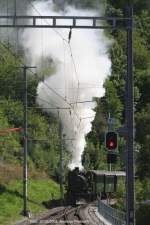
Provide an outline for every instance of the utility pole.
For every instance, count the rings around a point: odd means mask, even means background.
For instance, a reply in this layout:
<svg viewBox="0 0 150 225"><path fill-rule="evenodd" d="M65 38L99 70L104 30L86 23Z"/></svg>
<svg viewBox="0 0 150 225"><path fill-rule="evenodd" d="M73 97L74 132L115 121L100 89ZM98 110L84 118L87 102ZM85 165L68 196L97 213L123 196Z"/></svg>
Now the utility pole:
<svg viewBox="0 0 150 225"><path fill-rule="evenodd" d="M17 5L16 0L14 0L14 16L18 15L17 14Z"/></svg>
<svg viewBox="0 0 150 225"><path fill-rule="evenodd" d="M17 43L15 44L14 42L15 49L16 47L16 51L18 54L18 45L19 41L18 28L14 28L16 29L16 33ZM14 16L17 16L17 0L14 0Z"/></svg>
<svg viewBox="0 0 150 225"><path fill-rule="evenodd" d="M24 145L23 162L23 215L29 217L29 212L27 204L28 192L28 165L27 161L28 151L28 104L27 89L28 85L27 84L27 69L36 68L34 67L24 66L20 68L24 69L23 70L24 89Z"/></svg>
<svg viewBox="0 0 150 225"><path fill-rule="evenodd" d="M64 196L63 183L64 172L63 159L63 143L64 145L63 141L62 130L62 125L59 113L58 111L59 124L59 128L60 144L60 187L61 201L61 205L63 205Z"/></svg>
<svg viewBox="0 0 150 225"><path fill-rule="evenodd" d="M126 17L130 18L127 23L127 68L126 89L126 115L127 135L127 141L126 146L127 150L126 173L126 180L127 200L126 206L127 208L127 225L135 225L135 208L134 204L135 200L134 173L134 98L133 89L134 85L133 78L133 9L131 6L126 8Z"/></svg>

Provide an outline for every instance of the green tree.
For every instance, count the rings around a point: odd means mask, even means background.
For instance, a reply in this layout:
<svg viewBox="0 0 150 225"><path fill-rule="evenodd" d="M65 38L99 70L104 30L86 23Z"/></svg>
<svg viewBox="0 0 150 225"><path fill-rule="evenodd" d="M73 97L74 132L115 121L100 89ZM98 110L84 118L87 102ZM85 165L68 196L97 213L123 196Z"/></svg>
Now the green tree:
<svg viewBox="0 0 150 225"><path fill-rule="evenodd" d="M143 179L145 177L149 177L150 171L150 153L149 149L150 143L150 105L148 105L148 106L136 115L136 131L137 129L136 135L136 139L140 144L140 149L137 161L138 165L138 168L137 168L139 176Z"/></svg>

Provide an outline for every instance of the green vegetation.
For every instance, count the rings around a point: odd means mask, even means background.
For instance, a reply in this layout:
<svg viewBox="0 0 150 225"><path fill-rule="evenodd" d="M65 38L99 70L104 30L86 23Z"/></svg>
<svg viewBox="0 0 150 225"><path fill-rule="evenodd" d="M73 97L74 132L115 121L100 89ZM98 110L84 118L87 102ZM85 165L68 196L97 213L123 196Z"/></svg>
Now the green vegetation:
<svg viewBox="0 0 150 225"><path fill-rule="evenodd" d="M7 129L12 128L23 128L24 107L23 102L23 93L24 87L23 74L22 70L17 68L22 65L19 58L15 56L13 52L7 49L3 43L0 47L0 94L0 224L4 225L12 223L19 218L23 206L22 191L23 193L22 180L23 147L23 131L19 132L8 132ZM59 185L50 179L50 177L59 182L59 124L57 120L50 115L44 113L39 109L33 109L37 106L36 101L36 91L39 80L38 78L28 73L28 89L30 93L28 96L28 106L34 108L28 109L28 158L29 174L28 195L29 209L33 213L42 211L46 208L42 204L43 201L47 201L53 197L58 198L59 196Z"/></svg>
<svg viewBox="0 0 150 225"><path fill-rule="evenodd" d="M141 204L137 210L136 216L137 220L137 223L135 224L140 225L149 225L150 211L150 205L147 205Z"/></svg>
<svg viewBox="0 0 150 225"><path fill-rule="evenodd" d="M15 57L4 45L0 45L0 58L2 59L0 62L0 84L1 88L0 93L0 130L2 133L0 137L0 161L4 163L15 163L20 165L22 162L23 134L23 132L7 132L7 134L3 134L4 131L8 128L23 128L24 124L23 125L24 109L23 102L24 90L23 71L17 67L21 66L20 59ZM37 106L36 102L36 98L37 94L36 91L39 80L38 76L31 75L29 72L28 77L28 107L33 107L30 109L28 109L28 122L29 154L29 165L45 171L50 175L55 177L55 179L58 179L59 155L59 124L57 120L50 115L42 112L42 110L33 108Z"/></svg>
<svg viewBox="0 0 150 225"><path fill-rule="evenodd" d="M20 220L24 218L21 216L22 206L23 208L22 187L22 182L18 180L19 181L15 180L15 181L8 182L10 183L4 185L0 184L0 224L5 225L9 225L14 224L14 223L18 218L19 220L19 213L20 215ZM52 198L52 196L55 196L55 198L59 198L59 186L53 181L47 178L38 178L36 179L30 179L28 186L28 207L31 212L35 214L36 213L42 212L46 209L45 208L42 204L42 202Z"/></svg>

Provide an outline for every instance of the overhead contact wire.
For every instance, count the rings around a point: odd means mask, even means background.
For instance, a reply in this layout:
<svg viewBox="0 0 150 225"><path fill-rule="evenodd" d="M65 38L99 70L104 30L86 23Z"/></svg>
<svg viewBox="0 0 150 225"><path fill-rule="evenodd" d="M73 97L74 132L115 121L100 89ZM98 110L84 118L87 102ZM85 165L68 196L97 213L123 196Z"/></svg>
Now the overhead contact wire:
<svg viewBox="0 0 150 225"><path fill-rule="evenodd" d="M49 89L52 91L58 96L62 99L68 104L69 104L77 118L80 120L80 118L78 114L74 109L75 108L71 106L73 105L70 105L70 103L62 96L55 91L54 90L54 89L49 86L50 85L45 84L44 80L43 82L47 87ZM41 16L43 16L41 14L32 3L28 0L27 0L34 10ZM68 42L57 30L53 29L53 31L59 35L64 42L65 40L68 44ZM75 67L75 63L73 63L74 65ZM79 82L78 80L78 84L79 86ZM47 23L47 20L46 23L48 24L50 23Z"/></svg>

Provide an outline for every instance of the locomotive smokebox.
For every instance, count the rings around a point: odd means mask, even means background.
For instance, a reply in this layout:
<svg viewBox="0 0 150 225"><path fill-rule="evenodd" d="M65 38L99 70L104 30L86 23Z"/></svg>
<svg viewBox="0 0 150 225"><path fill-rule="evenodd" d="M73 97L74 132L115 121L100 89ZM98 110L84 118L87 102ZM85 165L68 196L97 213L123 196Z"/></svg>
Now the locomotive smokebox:
<svg viewBox="0 0 150 225"><path fill-rule="evenodd" d="M77 174L78 174L80 170L79 171L79 167L76 167L72 170Z"/></svg>
<svg viewBox="0 0 150 225"><path fill-rule="evenodd" d="M76 200L77 201L82 198L85 198L85 193L87 196L87 190L88 186L86 177L86 173L82 171L80 171L79 167L75 167L73 170L68 172L68 181L67 194L68 200L69 200L71 204L76 204Z"/></svg>

